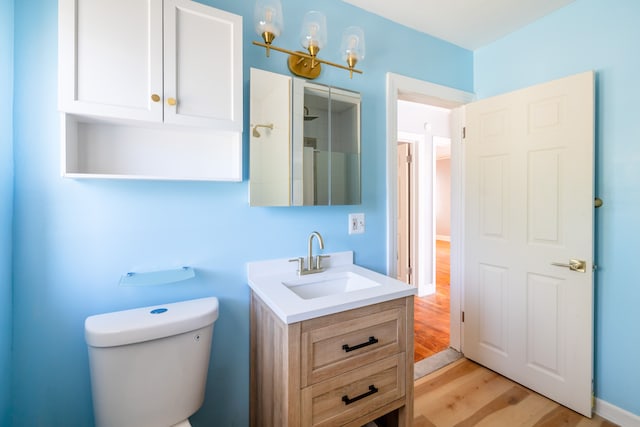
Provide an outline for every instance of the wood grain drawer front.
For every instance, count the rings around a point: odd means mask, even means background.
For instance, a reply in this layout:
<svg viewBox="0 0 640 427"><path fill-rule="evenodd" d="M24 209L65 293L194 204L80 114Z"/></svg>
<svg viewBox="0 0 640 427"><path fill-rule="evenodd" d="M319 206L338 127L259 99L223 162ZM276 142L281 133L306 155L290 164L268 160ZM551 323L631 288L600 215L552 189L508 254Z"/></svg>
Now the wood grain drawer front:
<svg viewBox="0 0 640 427"><path fill-rule="evenodd" d="M302 379L301 383L303 387L319 382L380 359L405 351L405 333L406 323L404 306L395 306L376 313L369 313L365 316L341 319L339 315L331 322L320 327L305 331L304 324L301 339L301 367Z"/></svg>
<svg viewBox="0 0 640 427"><path fill-rule="evenodd" d="M308 387L303 389L301 398L302 420L302 426L338 426L363 416L379 407L402 398L405 394L405 372L404 368L405 358L404 352L365 366L345 374Z"/></svg>

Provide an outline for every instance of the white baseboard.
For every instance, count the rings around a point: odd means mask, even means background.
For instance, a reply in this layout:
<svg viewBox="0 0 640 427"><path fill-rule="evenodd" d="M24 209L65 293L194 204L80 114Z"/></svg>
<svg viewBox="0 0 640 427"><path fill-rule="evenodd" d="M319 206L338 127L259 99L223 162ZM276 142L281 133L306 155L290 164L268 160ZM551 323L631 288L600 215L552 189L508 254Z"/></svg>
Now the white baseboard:
<svg viewBox="0 0 640 427"><path fill-rule="evenodd" d="M620 425L622 427L640 427L640 416L634 414L600 399L596 399L595 408L594 412L607 420Z"/></svg>
<svg viewBox="0 0 640 427"><path fill-rule="evenodd" d="M451 238L450 235L436 235L436 240L440 240L450 242Z"/></svg>

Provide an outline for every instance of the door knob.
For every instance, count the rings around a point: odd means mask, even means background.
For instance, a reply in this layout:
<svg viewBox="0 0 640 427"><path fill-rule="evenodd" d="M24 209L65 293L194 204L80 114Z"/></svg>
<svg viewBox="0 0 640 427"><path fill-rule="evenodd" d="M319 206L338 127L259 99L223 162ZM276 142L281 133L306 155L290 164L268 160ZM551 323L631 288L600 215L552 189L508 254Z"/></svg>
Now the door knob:
<svg viewBox="0 0 640 427"><path fill-rule="evenodd" d="M151 95L151 98L153 102L159 102L161 98L160 97L159 95L154 93L154 94Z"/></svg>
<svg viewBox="0 0 640 427"><path fill-rule="evenodd" d="M167 99L167 101L168 105L173 106L175 106L177 103L176 99L171 97Z"/></svg>
<svg viewBox="0 0 640 427"><path fill-rule="evenodd" d="M551 265L560 267L564 267L568 268L573 271L585 273L586 271L586 261L583 260L571 259L569 263L570 264L552 262Z"/></svg>

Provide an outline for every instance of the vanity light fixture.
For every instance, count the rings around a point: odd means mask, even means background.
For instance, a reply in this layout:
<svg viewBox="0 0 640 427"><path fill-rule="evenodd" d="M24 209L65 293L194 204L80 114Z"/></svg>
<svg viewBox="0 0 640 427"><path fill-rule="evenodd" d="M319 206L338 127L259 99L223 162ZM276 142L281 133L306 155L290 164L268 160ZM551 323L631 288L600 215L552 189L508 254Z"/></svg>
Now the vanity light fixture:
<svg viewBox="0 0 640 427"><path fill-rule="evenodd" d="M293 51L275 46L273 42L281 33L283 29L283 20L281 0L256 0L254 12L254 21L256 33L263 38L264 43L253 41L254 45L266 48L266 56L270 57L270 51L275 50L289 55L288 64L290 71L295 75L309 79L314 79L318 77L321 71L321 63L349 71L351 79L354 72L362 74L362 71L355 68L356 63L364 59L365 51L364 33L361 28L353 26L347 28L343 34L341 46L342 59L346 61L347 66L324 60L317 57L318 52L325 47L327 39L326 24L326 17L319 11L310 11L304 16L300 38L301 45L308 51Z"/></svg>

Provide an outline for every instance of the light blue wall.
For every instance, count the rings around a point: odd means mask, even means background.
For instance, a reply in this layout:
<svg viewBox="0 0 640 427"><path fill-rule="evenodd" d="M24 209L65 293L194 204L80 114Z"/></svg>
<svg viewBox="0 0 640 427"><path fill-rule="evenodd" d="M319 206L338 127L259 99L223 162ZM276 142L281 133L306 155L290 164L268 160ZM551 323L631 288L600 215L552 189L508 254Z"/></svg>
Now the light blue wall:
<svg viewBox="0 0 640 427"><path fill-rule="evenodd" d="M597 397L640 416L640 371L638 367L640 311L638 307L640 296L635 259L640 252L640 130L638 124L638 106L640 58L638 43L640 39L640 3L636 0L578 0L559 11L505 38L475 52L475 90L481 98L588 70L597 71L596 164L596 194L604 200L604 206L596 211L596 262L599 267L596 274L595 333L595 391Z"/></svg>
<svg viewBox="0 0 640 427"><path fill-rule="evenodd" d="M4 100L0 103L0 426L4 426L9 424L11 397L11 343L12 321L11 244L13 201L13 116L12 112L13 98L12 88L13 66L13 0L0 0L0 92Z"/></svg>
<svg viewBox="0 0 640 427"><path fill-rule="evenodd" d="M338 62L339 33L351 22L365 28L369 53L362 66L366 73L349 81L347 72L327 69L319 81L362 92L363 205L354 207L280 208L248 208L247 179L241 183L209 183L90 181L62 179L59 172L60 149L57 104L57 2L48 0L21 0L15 3L15 137L14 344L15 348L13 394L14 426L91 426L92 414L87 355L83 335L83 320L90 314L212 295L220 298L220 317L216 323L206 398L203 409L193 418L195 426L243 426L248 425L249 303L245 269L246 261L304 255L308 233L316 229L324 235L327 251L355 250L357 263L384 272L386 255L385 180L385 73L390 71L469 91L472 87L473 53L419 34L335 0L316 1L284 0L286 33L279 42L296 50L298 26L304 12L316 4L327 13L331 34L328 47L321 57ZM209 4L244 16L245 112L244 153L248 153L248 68L252 66L285 73L285 56L275 52L267 60L262 49L251 45L253 1L207 0ZM124 272L187 265L197 268L198 278L179 284L150 288L117 287L118 279ZM365 212L368 231L363 235L347 235L347 213Z"/></svg>

